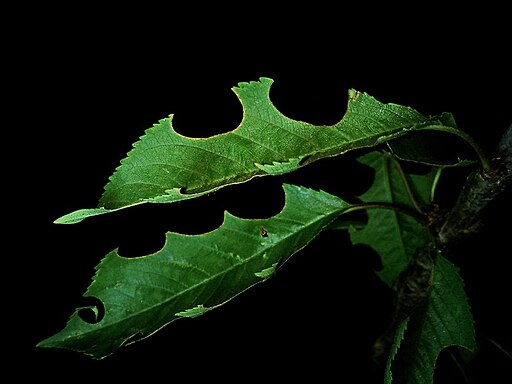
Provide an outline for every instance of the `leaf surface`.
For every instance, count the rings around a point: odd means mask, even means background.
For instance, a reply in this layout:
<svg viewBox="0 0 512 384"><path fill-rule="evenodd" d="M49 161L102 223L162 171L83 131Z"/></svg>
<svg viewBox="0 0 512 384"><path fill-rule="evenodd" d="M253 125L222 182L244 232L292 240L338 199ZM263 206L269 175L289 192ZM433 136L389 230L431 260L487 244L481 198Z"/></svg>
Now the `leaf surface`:
<svg viewBox="0 0 512 384"><path fill-rule="evenodd" d="M386 283L391 286L401 272L405 269L412 255L429 241L430 237L429 231L418 222L417 218L401 211L375 208L368 210L368 222L362 229L349 228L350 237L353 244L365 244L374 249L379 255L382 261L383 268L375 273ZM372 151L362 156L357 160L375 169L375 176L373 184L367 192L360 196L361 200L366 203L372 203L379 202L398 205L412 212L417 212L406 186L405 179L410 187L410 191L420 206L429 204L431 187L435 181L435 172L433 171L425 175L404 174L398 164L389 153Z"/></svg>
<svg viewBox="0 0 512 384"><path fill-rule="evenodd" d="M395 357L398 352L399 348L404 336L405 331L406 331L409 318L408 318L399 323L395 331L393 342L389 351L388 358L386 364L384 375L384 384L391 384L393 379L391 369L391 365Z"/></svg>
<svg viewBox="0 0 512 384"><path fill-rule="evenodd" d="M199 235L186 235L167 232L166 242L161 250L151 255L134 258L123 258L115 250L106 255L98 266L92 283L83 296L100 299L104 307L104 316L96 323L85 322L75 311L63 330L38 344L38 346L63 348L80 351L100 360L131 340L147 337L170 322L183 317L196 317L222 304L248 288L271 277L284 262L314 239L324 227L346 210L349 204L338 198L321 191L285 184L285 205L280 213L268 219L251 220L238 218L226 212L223 224L214 231Z"/></svg>
<svg viewBox="0 0 512 384"><path fill-rule="evenodd" d="M423 384L432 384L437 359L441 351L445 348L453 346L458 346L474 352L476 348L476 342L473 318L464 289L464 284L458 273L458 269L440 254L437 254L432 289L425 307L410 317L405 335L389 371L389 360L385 378L395 377L400 383ZM402 338L399 333L397 337Z"/></svg>
<svg viewBox="0 0 512 384"><path fill-rule="evenodd" d="M454 166L462 166L472 164L476 162L477 158L475 153L467 142L452 133L432 130L418 130L406 135L391 140L386 143L395 156L403 160L411 161L443 167ZM447 128L452 128L458 132L458 128L452 114L448 113L442 113L438 118L439 126ZM432 120L429 124L433 124Z"/></svg>
<svg viewBox="0 0 512 384"><path fill-rule="evenodd" d="M273 79L263 77L258 81L237 84L233 89L243 106L243 117L239 127L232 131L207 138L187 138L175 132L172 126L173 115L163 119L147 130L111 176L97 207L77 210L57 219L56 223L67 224L76 223L88 217L103 214L146 202L161 203L170 203L199 196L230 184L244 182L258 176L273 175L290 172L319 159L342 154L353 149L373 146L430 124L440 124L437 118L426 118L412 108L391 103L383 104L367 94L353 89L349 90L347 110L341 121L331 126L317 126L287 118L276 109L268 97Z"/></svg>
<svg viewBox="0 0 512 384"><path fill-rule="evenodd" d="M403 321L396 327L394 339L389 352L384 378L384 383L401 382L419 384L431 384L437 358L441 350L449 346L458 345L472 351L475 347L474 329L472 317L458 270L437 251L431 290L425 305ZM383 269L376 272L385 283L392 287L401 272L406 268L412 256L431 239L430 232L413 217L398 211L383 209L368 209L368 222L362 229L348 228L352 242L365 244L377 251L382 261ZM420 210L430 202L432 186L435 182L435 171L420 175L403 173L398 163L389 153L373 151L361 156L358 160L362 163L372 167L375 171L374 182L368 191L360 197L365 202L378 202L393 203L412 211L416 210L409 194L413 195ZM403 180L407 180L408 190Z"/></svg>

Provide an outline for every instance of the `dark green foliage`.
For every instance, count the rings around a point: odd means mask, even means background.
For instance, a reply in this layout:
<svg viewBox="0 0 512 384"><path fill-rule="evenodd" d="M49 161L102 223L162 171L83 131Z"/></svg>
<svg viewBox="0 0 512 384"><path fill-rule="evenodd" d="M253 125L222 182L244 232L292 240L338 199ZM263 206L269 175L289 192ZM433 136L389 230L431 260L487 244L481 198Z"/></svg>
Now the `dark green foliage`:
<svg viewBox="0 0 512 384"><path fill-rule="evenodd" d="M167 232L164 247L152 254L127 259L113 249L102 260L84 297L94 299L96 304L77 309L60 332L38 343L38 347L70 349L102 360L121 347L145 338L178 319L196 317L216 308L253 286L272 278L289 258L305 247L325 229L346 231L352 243L370 247L380 256L382 268L375 273L395 294L394 312L386 332L375 343L376 358L384 365L384 383L432 383L438 355L448 347L456 346L470 355L477 349L473 319L458 268L449 259L447 238L458 238L464 230L454 225L447 229L446 211L438 208L434 195L447 167L475 167L470 180L477 180L476 190L468 187L472 199L485 199L487 194L500 194L510 186L510 139L499 146L499 158L491 163L467 134L457 128L454 117L448 113L427 117L406 106L381 103L363 92L349 90L347 112L340 122L331 126L317 126L287 118L274 107L268 96L272 79L263 78L233 88L244 108L243 120L238 128L230 132L204 139L182 137L172 129L172 114L148 129L111 176L97 207L78 210L55 220L60 224L75 224L87 218L145 203L173 203L199 197L257 177L283 175L328 157L339 156L356 149L364 152L357 160L374 171L373 183L362 195L353 197L358 203L350 203L327 192L283 183L285 202L279 214L263 219L243 219L226 212L221 226L211 232L195 235ZM468 145L461 150L432 150L438 134ZM346 215L362 209L367 213L367 221L356 226ZM409 167L410 163L420 164L428 170L420 174ZM343 170L336 170L336 176L349 185L352 180L343 178ZM477 202L461 201L464 206L481 207ZM91 320L83 316L84 311L94 314ZM453 209L448 218L460 218ZM470 222L464 208L462 216Z"/></svg>

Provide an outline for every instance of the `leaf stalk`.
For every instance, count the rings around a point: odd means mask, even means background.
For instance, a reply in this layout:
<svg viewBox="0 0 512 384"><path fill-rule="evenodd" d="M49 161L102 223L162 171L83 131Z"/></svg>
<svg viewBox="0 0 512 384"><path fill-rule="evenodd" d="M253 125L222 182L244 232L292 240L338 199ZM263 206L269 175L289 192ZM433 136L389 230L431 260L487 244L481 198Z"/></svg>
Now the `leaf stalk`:
<svg viewBox="0 0 512 384"><path fill-rule="evenodd" d="M464 140L473 148L477 155L480 161L481 166L484 174L485 174L490 170L491 166L489 161L487 157L482 149L470 135L458 129L447 126L441 125L428 125L430 126L420 129L429 130L433 130L445 132L453 134L458 136Z"/></svg>

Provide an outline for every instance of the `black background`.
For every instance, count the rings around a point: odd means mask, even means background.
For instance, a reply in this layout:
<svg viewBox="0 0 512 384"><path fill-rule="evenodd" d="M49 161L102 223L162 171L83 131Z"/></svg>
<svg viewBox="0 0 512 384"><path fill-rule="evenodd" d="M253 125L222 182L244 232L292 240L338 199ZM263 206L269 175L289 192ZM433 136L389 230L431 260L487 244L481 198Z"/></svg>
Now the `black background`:
<svg viewBox="0 0 512 384"><path fill-rule="evenodd" d="M373 273L377 259L365 250L351 247L344 234L325 233L291 259L273 279L240 295L222 307L199 318L176 321L148 339L122 349L100 362L74 352L35 348L36 343L62 329L90 283L95 267L106 253L117 247L126 256L143 255L160 249L165 231L200 233L219 226L224 209L240 217L268 217L282 208L282 181L293 182L339 194L362 193L368 182L350 159L325 159L290 176L260 179L175 206L141 206L67 226L53 224L53 219L79 208L94 208L111 174L145 130L164 117L174 113L174 129L187 136L204 137L235 129L243 113L232 86L264 76L274 79L270 96L275 106L288 117L319 125L335 124L344 116L349 87L366 92L380 100L411 106L425 115L453 112L459 127L471 133L488 152L511 121L511 80L507 25L494 15L474 14L491 24L481 29L482 19L465 18L452 28L453 15L436 11L420 22L413 13L404 18L367 20L368 9L311 13L307 10L299 16L283 15L260 8L223 17L198 18L167 10L153 13L95 10L61 10L61 17L46 9L43 18L33 9L29 18L21 17L30 33L13 45L13 65L5 80L15 86L9 102L19 107L8 133L14 137L3 144L14 166L13 188L4 202L14 214L11 223L18 236L8 236L8 260L15 263L4 272L9 290L5 332L9 342L7 367L15 367L16 376L57 380L116 378L124 380L141 373L145 379L162 378L169 382L187 379L220 379L239 382L314 376L316 383L353 377L355 382L382 382L381 374L371 359L371 346L386 324L390 302L389 292ZM485 337L504 343L510 343L508 269L503 267L510 254L505 236L510 233L504 197L491 210L489 227L467 244L459 263L474 313L482 350L467 371L471 382L511 375L510 363ZM463 382L461 374L443 353L438 382ZM453 171L453 187L445 191L448 203L465 176ZM214 11L201 8L198 12L206 15Z"/></svg>

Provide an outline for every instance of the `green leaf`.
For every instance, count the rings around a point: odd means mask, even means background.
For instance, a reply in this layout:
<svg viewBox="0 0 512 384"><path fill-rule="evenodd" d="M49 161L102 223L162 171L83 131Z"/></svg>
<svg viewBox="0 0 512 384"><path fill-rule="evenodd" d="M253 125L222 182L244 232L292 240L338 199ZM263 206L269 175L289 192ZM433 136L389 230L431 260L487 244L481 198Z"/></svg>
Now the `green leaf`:
<svg viewBox="0 0 512 384"><path fill-rule="evenodd" d="M368 210L368 222L362 229L350 228L349 232L352 244L366 244L375 250L382 260L383 268L375 273L390 287L398 276L406 267L412 255L416 253L417 249L425 245L430 240L430 232L418 222L418 218L398 210L373 208ZM368 203L378 202L397 205L416 215L420 214L411 200L409 189L420 207L429 203L432 186L435 181L435 172L432 171L425 175L407 175L403 173L399 164L389 153L372 151L362 156L357 161L372 167L375 171L374 181L370 189L360 197L363 202Z"/></svg>
<svg viewBox="0 0 512 384"><path fill-rule="evenodd" d="M165 195L158 196L153 198L149 198L142 201L114 209L105 209L104 207L84 209L81 209L74 211L59 218L54 221L55 224L74 224L80 222L86 218L116 211L132 206L138 205L144 203L170 203L194 198L213 192L211 191L204 192L202 193L182 195L177 188L170 191Z"/></svg>
<svg viewBox="0 0 512 384"><path fill-rule="evenodd" d="M464 290L464 284L458 273L458 269L438 253L436 260L432 289L426 305L423 309L416 312L410 317L404 339L401 343L400 350L396 353L395 361L391 364L391 371L386 371L386 377L391 377L392 370L394 379L400 376L399 382L414 384L432 384L436 361L441 351L445 348L453 346L459 346L471 352L476 350L476 342L473 317ZM401 339L401 334L396 335Z"/></svg>
<svg viewBox="0 0 512 384"><path fill-rule="evenodd" d="M374 146L400 136L417 128L421 123L423 129L431 119L436 124L440 123L437 118L427 118L411 108L391 103L383 104L365 93L350 89L346 113L341 121L331 126L317 126L287 118L276 109L268 97L273 79L263 77L258 81L238 84L233 90L239 98L243 107L243 118L238 128L230 132L206 138L187 138L175 132L172 126L172 114L147 130L112 175L96 208L79 210L59 218L54 222L63 224L76 223L88 217L106 213L145 202L173 202L201 195L227 185L244 182L258 176L273 175L289 172L322 158L339 155L353 149Z"/></svg>
<svg viewBox="0 0 512 384"><path fill-rule="evenodd" d="M426 123L425 130L421 130L419 125L418 130L387 142L388 146L394 155L402 160L411 161L431 165L444 167L457 166L463 166L475 163L479 159L469 144L460 137L448 132L429 130L429 126L437 124L431 120ZM455 121L452 115L448 113L443 113L438 118L438 125L457 129Z"/></svg>
<svg viewBox="0 0 512 384"><path fill-rule="evenodd" d="M472 350L475 346L473 322L461 280L455 268L439 254L436 254L432 286L425 309L419 309L410 316L398 324L388 357L384 378L384 383L390 383L400 374L399 382L416 383L431 383L436 359L442 349L452 345L460 345ZM368 223L361 229L350 228L349 233L354 244L362 243L372 247L381 257L383 268L376 274L391 287L400 274L407 266L413 255L428 242L431 237L429 231L414 216L396 210L386 209L368 209ZM375 171L375 178L372 186L361 198L363 202L372 203L379 202L390 203L419 214L430 201L432 187L435 182L435 170L423 175L405 174L396 160L389 153L373 151L361 156L358 160L362 163L372 167ZM404 364L402 358L407 360Z"/></svg>
<svg viewBox="0 0 512 384"><path fill-rule="evenodd" d="M285 184L285 205L280 213L268 219L257 219L253 220L237 218L226 212L223 224L214 231L199 235L186 235L167 232L166 242L161 250L151 255L134 258L123 258L114 249L100 263L92 283L83 296L100 299L104 308L104 317L96 323L86 322L75 312L63 330L38 344L39 347L56 347L79 351L99 359L103 358L136 338L145 338L177 318L198 316L224 303L254 284L265 281L293 255L305 246L331 222L348 208L349 204L338 198L321 191Z"/></svg>
<svg viewBox="0 0 512 384"><path fill-rule="evenodd" d="M404 336L406 330L409 319L409 317L398 324L397 329L396 327L395 333L392 344L390 348L388 357L384 374L384 384L392 384L392 377L391 366L394 359L398 351Z"/></svg>

